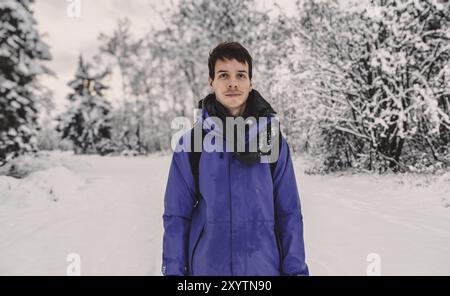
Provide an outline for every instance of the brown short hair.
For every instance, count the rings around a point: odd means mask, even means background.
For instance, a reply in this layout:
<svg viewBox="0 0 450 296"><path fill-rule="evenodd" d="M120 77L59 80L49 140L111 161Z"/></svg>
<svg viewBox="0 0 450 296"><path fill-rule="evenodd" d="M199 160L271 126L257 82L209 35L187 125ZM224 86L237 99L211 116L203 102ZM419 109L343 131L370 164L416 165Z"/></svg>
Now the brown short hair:
<svg viewBox="0 0 450 296"><path fill-rule="evenodd" d="M247 49L243 47L240 43L236 42L223 42L218 45L210 52L208 61L209 75L210 79L214 79L215 73L215 67L216 61L220 59L220 60L229 59L229 60L234 59L241 63L245 64L247 62L249 69L249 78L252 79L252 58Z"/></svg>

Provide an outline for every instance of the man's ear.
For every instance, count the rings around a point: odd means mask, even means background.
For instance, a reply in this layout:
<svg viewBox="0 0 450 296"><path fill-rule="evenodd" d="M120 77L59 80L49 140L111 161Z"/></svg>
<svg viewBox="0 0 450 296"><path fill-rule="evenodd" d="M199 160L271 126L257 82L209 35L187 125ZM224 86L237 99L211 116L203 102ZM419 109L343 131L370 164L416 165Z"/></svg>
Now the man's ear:
<svg viewBox="0 0 450 296"><path fill-rule="evenodd" d="M208 78L208 82L211 88L212 88L212 84L213 80L209 77Z"/></svg>

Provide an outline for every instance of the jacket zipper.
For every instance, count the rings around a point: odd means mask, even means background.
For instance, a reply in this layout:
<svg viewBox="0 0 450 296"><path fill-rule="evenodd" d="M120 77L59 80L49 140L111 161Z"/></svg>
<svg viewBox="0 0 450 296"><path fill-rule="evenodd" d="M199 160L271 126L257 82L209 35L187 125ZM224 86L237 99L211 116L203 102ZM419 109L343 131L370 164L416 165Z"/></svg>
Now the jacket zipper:
<svg viewBox="0 0 450 296"><path fill-rule="evenodd" d="M194 273L194 266L193 259L198 245L203 235L206 225L203 225L202 229L197 240L196 241L192 252L191 259L191 270L192 276Z"/></svg>
<svg viewBox="0 0 450 296"><path fill-rule="evenodd" d="M233 228L232 219L232 206L231 187L231 166L232 156L233 155L229 154L228 163L228 175L229 181L228 179L229 189L230 210L230 234L231 234L230 238L231 248L230 246L231 258L231 265L230 263L231 272L232 276L234 274L233 269L233 231L232 226Z"/></svg>
<svg viewBox="0 0 450 296"><path fill-rule="evenodd" d="M275 223L274 228L274 230L276 241L278 251L279 263L280 267L279 265L280 271L281 269L283 254L282 248L281 241L278 230L278 223Z"/></svg>

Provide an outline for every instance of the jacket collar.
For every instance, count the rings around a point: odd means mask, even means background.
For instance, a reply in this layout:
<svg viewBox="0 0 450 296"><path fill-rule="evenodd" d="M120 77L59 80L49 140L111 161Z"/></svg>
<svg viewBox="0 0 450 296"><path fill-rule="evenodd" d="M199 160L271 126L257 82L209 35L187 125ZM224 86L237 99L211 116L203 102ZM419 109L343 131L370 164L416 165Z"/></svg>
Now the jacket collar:
<svg viewBox="0 0 450 296"><path fill-rule="evenodd" d="M245 142L246 152L236 152L236 146L239 140L235 137L235 145L233 154L242 162L248 164L253 164L259 161L261 155L260 152L251 152L247 151L250 140L255 139L258 134L264 135L271 132L271 119L276 113L269 103L264 99L258 91L252 90L249 94L244 112L241 117L246 121L249 117L253 117L257 120L249 125L248 131L245 132ZM228 111L221 103L217 101L215 93L208 94L204 99L199 101L199 106L202 110L202 124L203 128L207 133L211 133L221 137L226 141L225 133L218 126L214 124L217 118L221 121L221 125L224 130L226 127L226 117L232 117ZM265 120L260 120L261 117L266 117Z"/></svg>
<svg viewBox="0 0 450 296"><path fill-rule="evenodd" d="M276 113L269 103L268 103L256 89L252 89L247 99L246 104L242 117L245 119L252 116L258 119L259 117L266 116L272 116L276 114ZM203 99L199 101L198 107L203 110L207 109L206 110L208 115L217 117L223 120L227 117L232 117L228 110L217 100L214 93L210 93Z"/></svg>

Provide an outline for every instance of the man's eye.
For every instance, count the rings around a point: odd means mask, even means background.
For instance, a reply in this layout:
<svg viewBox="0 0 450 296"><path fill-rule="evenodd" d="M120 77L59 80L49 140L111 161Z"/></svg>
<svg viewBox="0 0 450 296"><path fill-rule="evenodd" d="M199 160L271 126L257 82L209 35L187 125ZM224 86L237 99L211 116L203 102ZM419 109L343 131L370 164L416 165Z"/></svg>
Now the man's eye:
<svg viewBox="0 0 450 296"><path fill-rule="evenodd" d="M228 75L226 74L220 74L219 77L222 78L226 77Z"/></svg>
<svg viewBox="0 0 450 296"><path fill-rule="evenodd" d="M243 74L242 74L237 75L241 78L245 78L246 76Z"/></svg>

